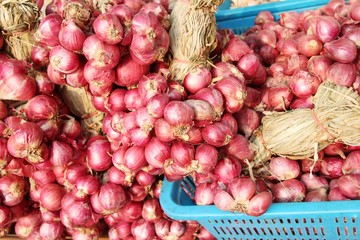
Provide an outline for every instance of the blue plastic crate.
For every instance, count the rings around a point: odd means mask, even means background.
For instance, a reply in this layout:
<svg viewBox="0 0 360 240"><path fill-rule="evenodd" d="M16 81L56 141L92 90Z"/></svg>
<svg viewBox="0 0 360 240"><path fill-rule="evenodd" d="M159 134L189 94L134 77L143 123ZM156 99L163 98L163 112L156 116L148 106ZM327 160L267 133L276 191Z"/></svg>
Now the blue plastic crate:
<svg viewBox="0 0 360 240"><path fill-rule="evenodd" d="M278 20L281 13L293 11L300 12L307 10L317 9L329 2L329 0L281 0L277 2L273 2L252 6L242 8L238 8L230 9L231 0L226 0L219 8L216 14L217 27L220 29L228 28L233 30L237 34L243 33L254 25L254 21L257 15L261 11L266 10L271 12L275 15L275 20Z"/></svg>
<svg viewBox="0 0 360 240"><path fill-rule="evenodd" d="M170 182L164 180L160 199L161 205L165 213L170 217L177 220L195 220L213 234L218 239L228 239L237 240L241 239L256 240L282 240L280 239L293 240L356 240L360 239L360 222L359 218L360 210L360 200L343 201L321 202L278 203L273 203L265 214L258 217L252 217L244 214L221 211L213 205L203 206L197 206L189 196L193 196L193 192L195 188L191 178L186 178L182 181Z"/></svg>

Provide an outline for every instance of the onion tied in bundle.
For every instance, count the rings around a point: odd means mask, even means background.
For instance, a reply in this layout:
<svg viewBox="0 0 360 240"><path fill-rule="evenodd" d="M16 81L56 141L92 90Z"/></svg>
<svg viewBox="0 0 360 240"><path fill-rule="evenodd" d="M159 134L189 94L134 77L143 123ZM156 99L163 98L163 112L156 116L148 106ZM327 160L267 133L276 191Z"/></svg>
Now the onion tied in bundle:
<svg viewBox="0 0 360 240"><path fill-rule="evenodd" d="M270 159L272 155L284 156L288 158L297 160L312 157L316 158L317 152L323 149L330 144L336 142L340 142L352 146L360 145L360 97L354 89L338 85L328 82L324 82L320 86L313 98L314 105L314 109L297 109L285 112L273 112L263 117L261 126L255 131L251 137L251 146L255 153L253 166L258 166L262 163Z"/></svg>
<svg viewBox="0 0 360 240"><path fill-rule="evenodd" d="M21 60L30 60L30 53L33 46L34 40L34 30L38 22L40 16L40 12L39 7L34 0L4 0L0 2L0 28L5 39L6 43L6 52L15 58Z"/></svg>

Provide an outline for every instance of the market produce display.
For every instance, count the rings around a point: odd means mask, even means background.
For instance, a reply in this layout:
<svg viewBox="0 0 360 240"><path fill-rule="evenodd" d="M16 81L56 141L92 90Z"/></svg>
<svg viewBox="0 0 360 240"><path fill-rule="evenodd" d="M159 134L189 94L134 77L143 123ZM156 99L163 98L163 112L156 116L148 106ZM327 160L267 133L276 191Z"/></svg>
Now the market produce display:
<svg viewBox="0 0 360 240"><path fill-rule="evenodd" d="M110 239L215 239L207 230L194 221L177 221L168 217L159 202L162 180L176 181L191 176L196 186L194 201L199 205L213 204L221 210L256 216L264 215L273 202L359 200L360 168L359 109L360 58L358 52L360 37L360 1L333 0L320 9L280 14L279 21L268 11L261 11L255 19L254 26L242 35L235 35L231 29L217 29L214 15L222 0L181 0L174 3L166 0L111 0L107 1L55 0L44 6L42 1L28 0L17 1L3 0L0 4L1 49L0 62L0 236L14 235L24 239L96 239L103 237ZM19 15L28 16L29 28L10 33L3 21L11 16L14 25ZM11 36L22 36L23 31L34 37L30 48L22 47L28 39L12 45Z"/></svg>

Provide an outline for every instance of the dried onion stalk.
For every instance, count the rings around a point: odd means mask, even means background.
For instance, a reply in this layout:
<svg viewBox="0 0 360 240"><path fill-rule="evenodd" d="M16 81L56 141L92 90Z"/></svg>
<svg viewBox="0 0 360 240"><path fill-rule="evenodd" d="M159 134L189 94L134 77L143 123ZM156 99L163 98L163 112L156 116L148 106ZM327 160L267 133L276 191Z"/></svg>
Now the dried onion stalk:
<svg viewBox="0 0 360 240"><path fill-rule="evenodd" d="M202 66L209 68L211 61L209 58L210 53L216 46L216 21L214 13L223 0L179 0L175 4L170 16L171 26L169 31L170 39L170 52L173 58L169 68L172 79L182 83L185 75L195 68Z"/></svg>

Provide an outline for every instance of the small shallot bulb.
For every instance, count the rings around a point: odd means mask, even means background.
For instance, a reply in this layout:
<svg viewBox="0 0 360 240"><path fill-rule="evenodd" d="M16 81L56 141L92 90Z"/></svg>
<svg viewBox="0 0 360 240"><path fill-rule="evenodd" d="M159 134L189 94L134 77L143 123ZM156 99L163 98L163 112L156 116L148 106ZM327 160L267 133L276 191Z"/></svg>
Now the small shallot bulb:
<svg viewBox="0 0 360 240"><path fill-rule="evenodd" d="M329 58L335 61L342 63L350 63L354 61L357 55L357 49L356 45L352 40L345 38L339 38L339 39L328 42L324 44L324 51Z"/></svg>
<svg viewBox="0 0 360 240"><path fill-rule="evenodd" d="M344 162L342 166L342 170L344 174L360 174L360 151L358 150L353 150L355 151L351 151L346 157Z"/></svg>
<svg viewBox="0 0 360 240"><path fill-rule="evenodd" d="M34 97L27 102L24 106L23 110L29 120L34 121L52 119L56 118L59 114L60 108L58 101L56 98L48 95L42 94L41 94Z"/></svg>
<svg viewBox="0 0 360 240"><path fill-rule="evenodd" d="M87 153L86 151L88 164L90 168L96 171L102 171L106 170L110 168L112 164L112 159L110 153L110 143L106 137L102 136L93 136L89 141L87 145Z"/></svg>
<svg viewBox="0 0 360 240"><path fill-rule="evenodd" d="M82 30L81 28L76 25L75 21L71 20L64 20L62 24L60 29L59 36L59 41L61 46L71 51L78 52L82 51L83 45L83 44L86 38L85 34Z"/></svg>
<svg viewBox="0 0 360 240"><path fill-rule="evenodd" d="M24 178L13 174L9 174L4 176L0 179L0 197L2 201L2 203L6 206L14 206L18 204L24 199L25 193L25 183Z"/></svg>
<svg viewBox="0 0 360 240"><path fill-rule="evenodd" d="M177 126L180 125L188 125L192 123L195 114L193 108L188 104L184 102L180 101L170 101L166 106L164 110L164 118L169 124Z"/></svg>
<svg viewBox="0 0 360 240"><path fill-rule="evenodd" d="M120 21L115 14L111 13L102 13L95 19L92 25L95 33L99 38L101 40L109 44L117 44L121 42L123 38L124 32L123 28L120 22Z"/></svg>
<svg viewBox="0 0 360 240"><path fill-rule="evenodd" d="M280 180L284 180L296 178L300 175L300 166L298 162L284 157L274 157L270 159L270 161L268 167L271 174L271 178L277 179Z"/></svg>
<svg viewBox="0 0 360 240"><path fill-rule="evenodd" d="M77 189L76 195L81 196L88 195L92 195L96 193L97 193L100 188L100 184L99 180L95 177L91 175L82 175L84 176L80 176L76 182L76 191Z"/></svg>
<svg viewBox="0 0 360 240"><path fill-rule="evenodd" d="M253 51L244 40L242 40L240 36L236 36L236 37L231 38L224 48L221 57L223 62L235 61L239 61L240 58L246 54L249 53L253 52Z"/></svg>
<svg viewBox="0 0 360 240"><path fill-rule="evenodd" d="M119 211L126 204L127 200L127 196L122 186L112 183L106 183L100 187L100 189L98 193L98 197L101 205L104 209L105 213L111 213Z"/></svg>
<svg viewBox="0 0 360 240"><path fill-rule="evenodd" d="M184 79L184 83L183 83L186 90L193 94L202 89L208 86L211 82L212 78L211 73L209 69L204 67L197 67L192 71L187 74Z"/></svg>
<svg viewBox="0 0 360 240"><path fill-rule="evenodd" d="M171 158L170 148L170 144L162 141L156 137L154 135L151 140L149 142L145 147L145 158L148 164L149 164L157 168L162 168L165 162L166 161Z"/></svg>
<svg viewBox="0 0 360 240"><path fill-rule="evenodd" d="M195 201L197 205L209 205L213 204L215 195L217 190L217 185L214 181L213 183L202 183L196 186L195 195Z"/></svg>
<svg viewBox="0 0 360 240"><path fill-rule="evenodd" d="M80 61L78 55L72 51L69 50L59 45L52 48L49 55L49 59L50 63L54 69L54 70L58 71L62 73L71 73L77 70L77 69L80 65Z"/></svg>
<svg viewBox="0 0 360 240"><path fill-rule="evenodd" d="M275 203L276 202L301 202L305 198L306 190L305 186L300 180L294 179L290 179L283 181L276 184L272 186L271 190L274 196Z"/></svg>
<svg viewBox="0 0 360 240"><path fill-rule="evenodd" d="M303 70L299 70L291 77L289 82L289 86L294 95L300 98L306 98L311 96L315 94L316 93L318 88L321 83L321 81L318 77L310 75L309 72Z"/></svg>
<svg viewBox="0 0 360 240"><path fill-rule="evenodd" d="M226 184L230 182L234 179L240 176L240 175L242 168L240 162L236 159L227 157L222 159L218 161L217 165L215 166L214 173L217 177L222 183Z"/></svg>
<svg viewBox="0 0 360 240"><path fill-rule="evenodd" d="M338 180L338 187L341 193L346 197L350 199L360 199L359 193L360 175L358 174L348 174L341 176Z"/></svg>
<svg viewBox="0 0 360 240"><path fill-rule="evenodd" d="M205 142L215 147L221 147L226 145L232 140L233 136L233 134L229 126L224 123L220 122L215 122L206 126L202 129L202 136Z"/></svg>
<svg viewBox="0 0 360 240"><path fill-rule="evenodd" d="M54 183L48 183L42 187L40 194L40 203L42 207L50 211L57 211L61 209L61 202L62 198L65 194L65 189L61 185Z"/></svg>
<svg viewBox="0 0 360 240"><path fill-rule="evenodd" d="M322 50L323 46L323 43L314 35L302 35L297 41L297 45L300 53L308 57L314 56L319 54Z"/></svg>
<svg viewBox="0 0 360 240"><path fill-rule="evenodd" d="M42 222L40 210L34 210L17 219L17 221L15 224L15 235L21 238L26 238L30 236L33 231L35 231L36 228L40 226Z"/></svg>
<svg viewBox="0 0 360 240"><path fill-rule="evenodd" d="M142 218L146 220L153 223L157 221L162 218L163 212L162 208L161 208L159 200L155 198L149 198L144 201L144 204L142 210Z"/></svg>

